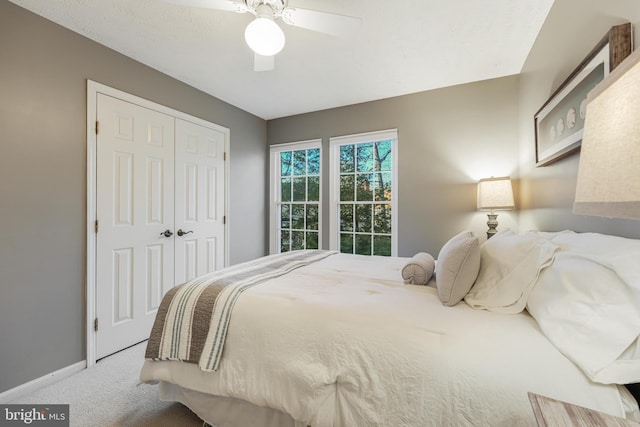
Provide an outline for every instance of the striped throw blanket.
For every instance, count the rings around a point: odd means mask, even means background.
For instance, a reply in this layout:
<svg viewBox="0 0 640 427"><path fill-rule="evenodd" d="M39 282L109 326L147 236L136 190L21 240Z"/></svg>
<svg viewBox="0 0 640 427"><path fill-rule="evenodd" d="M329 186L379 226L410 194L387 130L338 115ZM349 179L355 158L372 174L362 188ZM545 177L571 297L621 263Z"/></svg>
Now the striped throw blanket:
<svg viewBox="0 0 640 427"><path fill-rule="evenodd" d="M145 358L156 360L173 360L199 364L200 369L204 371L216 371L218 368L233 307L242 292L248 288L285 274L295 269L323 259L337 252L320 250L303 250L268 256L211 273L194 279L178 287L172 289L164 296L157 313L147 346Z"/></svg>

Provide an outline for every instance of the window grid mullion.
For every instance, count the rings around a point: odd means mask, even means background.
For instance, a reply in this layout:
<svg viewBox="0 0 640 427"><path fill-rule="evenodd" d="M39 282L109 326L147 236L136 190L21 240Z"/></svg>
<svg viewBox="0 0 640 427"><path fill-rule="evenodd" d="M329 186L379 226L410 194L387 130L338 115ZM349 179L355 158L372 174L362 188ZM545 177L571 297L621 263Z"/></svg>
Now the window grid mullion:
<svg viewBox="0 0 640 427"><path fill-rule="evenodd" d="M393 218L387 218L389 224L378 228L383 229L389 228L390 233L382 233L376 232L376 215L385 215L379 219L383 222L385 217L393 214L394 196L389 200L378 200L378 190L381 194L381 199L386 197L385 190L387 184L394 188L393 182L382 181L382 186L378 188L381 180L385 179L385 173L393 175L393 170L382 169L378 170L372 165L373 170L360 170L370 168L360 162L361 150L366 149L366 143L375 151L377 144L385 140L375 141L359 142L336 145L336 159L340 159L338 175L337 215L337 234L348 234L352 236L353 246L353 252L356 252L355 240L357 236L370 236L369 254L375 254L375 241L377 236L394 239ZM357 206L370 205L369 232L357 231ZM352 231L342 231L342 206L353 206L351 214ZM353 153L353 166L348 164L349 168L354 167L352 172L342 172L342 159L339 154L345 149ZM342 182L350 176L353 183L353 195L352 200L342 200ZM368 181L369 187L364 191L371 192L371 200L358 200L361 195L359 181L363 182ZM372 150L371 156L364 161L375 161L375 155ZM388 206L389 211L376 209L376 206ZM391 141L391 150L395 149L395 140ZM344 145L354 148L343 149ZM385 154L394 156L393 152Z"/></svg>

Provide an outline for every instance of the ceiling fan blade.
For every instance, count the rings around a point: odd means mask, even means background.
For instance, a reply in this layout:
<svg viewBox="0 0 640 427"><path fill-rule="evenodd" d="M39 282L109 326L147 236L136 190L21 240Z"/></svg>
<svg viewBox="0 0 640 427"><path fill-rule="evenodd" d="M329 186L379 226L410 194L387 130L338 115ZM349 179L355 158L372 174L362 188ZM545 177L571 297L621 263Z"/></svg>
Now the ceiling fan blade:
<svg viewBox="0 0 640 427"><path fill-rule="evenodd" d="M282 11L282 18L284 22L290 25L299 27L343 38L348 39L355 37L359 29L361 22L360 18L306 9L287 7Z"/></svg>
<svg viewBox="0 0 640 427"><path fill-rule="evenodd" d="M220 10L231 11L242 13L247 11L246 5L242 2L238 2L234 0L164 0L164 2L183 6L203 8Z"/></svg>
<svg viewBox="0 0 640 427"><path fill-rule="evenodd" d="M275 56L266 56L260 55L256 53L254 56L254 71L260 72L263 71L270 71L274 70L275 66Z"/></svg>

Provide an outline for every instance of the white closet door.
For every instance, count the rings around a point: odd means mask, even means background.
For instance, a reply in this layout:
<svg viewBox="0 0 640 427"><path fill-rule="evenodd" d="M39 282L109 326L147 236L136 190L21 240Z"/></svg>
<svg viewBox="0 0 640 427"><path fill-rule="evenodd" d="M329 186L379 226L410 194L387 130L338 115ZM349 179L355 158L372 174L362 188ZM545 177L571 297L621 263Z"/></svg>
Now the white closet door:
<svg viewBox="0 0 640 427"><path fill-rule="evenodd" d="M225 235L224 217L225 209L225 134L217 130L176 118L175 183L175 231L175 283L179 284L200 275L220 269L224 266Z"/></svg>
<svg viewBox="0 0 640 427"><path fill-rule="evenodd" d="M97 94L97 117L99 122L96 165L97 182L96 195L96 210L99 227L96 242L96 312L99 323L97 333L96 356L100 358L131 345L147 339L158 307L164 293L174 285L174 237L168 233L174 233L174 117L105 95Z"/></svg>

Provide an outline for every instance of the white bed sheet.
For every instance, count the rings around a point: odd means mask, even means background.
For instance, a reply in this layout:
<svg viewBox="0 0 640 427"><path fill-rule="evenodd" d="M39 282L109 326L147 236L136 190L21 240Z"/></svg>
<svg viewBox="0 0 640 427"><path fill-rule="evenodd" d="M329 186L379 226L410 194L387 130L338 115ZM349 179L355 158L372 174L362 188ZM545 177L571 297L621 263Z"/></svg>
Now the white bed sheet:
<svg viewBox="0 0 640 427"><path fill-rule="evenodd" d="M145 362L141 374L141 382L164 381L199 392L236 398L285 412L296 420L314 427L335 426L503 426L536 425L526 393L533 392L619 416L625 416L623 400L616 386L592 383L542 335L533 318L526 314L508 315L472 309L464 303L445 308L438 299L436 289L428 286L404 285L400 271L407 259L370 257L337 254L319 262L245 291L235 306L220 367L217 372L202 373L196 365L177 362Z"/></svg>
<svg viewBox="0 0 640 427"><path fill-rule="evenodd" d="M305 423L295 421L289 415L275 409L254 405L244 400L230 397L217 396L199 392L166 382L159 382L159 396L162 401L173 402L180 402L188 407L203 420L214 427L308 427Z"/></svg>

